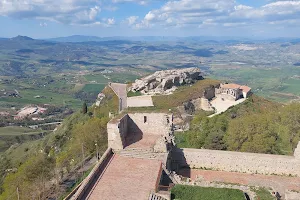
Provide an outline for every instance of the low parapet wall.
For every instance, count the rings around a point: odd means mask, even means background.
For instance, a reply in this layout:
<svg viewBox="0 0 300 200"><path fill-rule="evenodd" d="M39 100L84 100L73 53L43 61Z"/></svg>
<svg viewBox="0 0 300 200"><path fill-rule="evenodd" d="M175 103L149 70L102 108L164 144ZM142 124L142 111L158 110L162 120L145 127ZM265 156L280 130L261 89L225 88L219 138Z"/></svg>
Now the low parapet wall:
<svg viewBox="0 0 300 200"><path fill-rule="evenodd" d="M266 154L246 153L239 152L221 151L212 150L194 149L174 149L172 156L173 162L178 164L180 167L188 166L191 168L203 168L207 169L234 172L266 174L286 175L300 176L300 160L293 156L271 155Z"/></svg>
<svg viewBox="0 0 300 200"><path fill-rule="evenodd" d="M113 155L112 149L110 148L108 148L100 159L96 166L93 169L90 173L87 178L85 178L78 189L74 191L63 200L78 200L85 199L92 189L95 183L98 179L103 173L106 167Z"/></svg>

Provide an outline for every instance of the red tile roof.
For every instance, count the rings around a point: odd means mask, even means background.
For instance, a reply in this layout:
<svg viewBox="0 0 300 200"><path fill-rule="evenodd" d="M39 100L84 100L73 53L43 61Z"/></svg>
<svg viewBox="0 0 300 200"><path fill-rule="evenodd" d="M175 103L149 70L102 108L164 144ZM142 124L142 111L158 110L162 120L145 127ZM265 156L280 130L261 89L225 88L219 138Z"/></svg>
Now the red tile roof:
<svg viewBox="0 0 300 200"><path fill-rule="evenodd" d="M244 85L239 88L244 92L248 93L251 89L250 87Z"/></svg>
<svg viewBox="0 0 300 200"><path fill-rule="evenodd" d="M231 83L233 84L227 84L221 85L221 88L232 89L239 89L241 86L237 84L235 84Z"/></svg>
<svg viewBox="0 0 300 200"><path fill-rule="evenodd" d="M251 89L250 87L243 85L243 86L236 84L232 83L230 84L225 84L221 85L221 88L230 89L240 89L244 92L248 93Z"/></svg>

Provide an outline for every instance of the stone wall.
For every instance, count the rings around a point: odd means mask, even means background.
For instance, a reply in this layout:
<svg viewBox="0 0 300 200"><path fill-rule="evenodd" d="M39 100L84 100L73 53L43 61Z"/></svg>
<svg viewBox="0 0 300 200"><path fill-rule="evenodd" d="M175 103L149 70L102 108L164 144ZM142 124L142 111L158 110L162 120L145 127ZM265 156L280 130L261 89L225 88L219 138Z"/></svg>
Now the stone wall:
<svg viewBox="0 0 300 200"><path fill-rule="evenodd" d="M129 117L126 113L121 119L117 120L114 119L110 121L107 125L108 139L108 146L113 149L115 150L119 150L123 149L126 145L126 139L128 132L128 125Z"/></svg>
<svg viewBox="0 0 300 200"><path fill-rule="evenodd" d="M201 106L202 110L207 111L214 111L214 110L211 104L208 99L204 98L201 98Z"/></svg>
<svg viewBox="0 0 300 200"><path fill-rule="evenodd" d="M300 159L296 158L293 156L271 155L264 154L246 153L237 152L221 151L212 150L196 149L173 149L172 156L173 162L176 167L179 165L179 167L188 166L191 168L203 168L223 171L234 172L251 173L266 174L287 175L300 176Z"/></svg>
<svg viewBox="0 0 300 200"><path fill-rule="evenodd" d="M171 124L172 122L172 115L163 113L131 113L133 114L128 114L130 119L132 120L132 121L131 125L133 122L143 133L144 134L164 135L169 133ZM133 126L130 126L130 131L134 132L135 131Z"/></svg>
<svg viewBox="0 0 300 200"><path fill-rule="evenodd" d="M215 96L215 90L216 90L214 86L212 86L206 89L205 90L203 95L206 99L210 100L214 98Z"/></svg>

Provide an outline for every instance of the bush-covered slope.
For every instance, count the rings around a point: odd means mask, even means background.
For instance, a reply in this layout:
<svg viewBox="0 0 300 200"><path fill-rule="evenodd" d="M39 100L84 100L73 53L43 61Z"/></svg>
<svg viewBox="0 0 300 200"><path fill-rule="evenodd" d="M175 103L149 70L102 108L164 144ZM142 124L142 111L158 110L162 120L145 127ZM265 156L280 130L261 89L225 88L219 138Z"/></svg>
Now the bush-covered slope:
<svg viewBox="0 0 300 200"><path fill-rule="evenodd" d="M288 105L283 105L269 101L260 97L254 95L244 103L230 109L226 112L212 118L209 118L203 113L198 114L192 121L190 131L178 134L176 136L179 147L204 148L210 149L238 151L260 153L291 155L300 139L300 104L296 103Z"/></svg>
<svg viewBox="0 0 300 200"><path fill-rule="evenodd" d="M71 173L78 170L78 166L80 166L83 159L95 154L96 144L101 155L107 147L107 136L106 125L109 119L108 112L117 112L118 108L118 99L111 89L107 87L102 91L106 96L99 107L90 107L87 113L77 112L65 119L62 125L53 133L42 139L33 148L24 152L18 151L23 148L22 146L16 147L11 153L6 152L0 158L0 174L3 179L0 179L0 199L17 199L17 187L21 199L46 199L52 197L58 198L65 193L62 185L65 178ZM14 152L26 153L27 157L10 157L10 155L15 155Z"/></svg>

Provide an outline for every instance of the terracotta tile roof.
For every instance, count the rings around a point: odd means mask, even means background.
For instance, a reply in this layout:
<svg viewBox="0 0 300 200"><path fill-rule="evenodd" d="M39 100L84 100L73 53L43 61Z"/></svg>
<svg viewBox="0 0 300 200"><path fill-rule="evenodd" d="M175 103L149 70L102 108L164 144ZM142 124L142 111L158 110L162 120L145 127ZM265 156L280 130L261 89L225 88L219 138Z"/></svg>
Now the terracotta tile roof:
<svg viewBox="0 0 300 200"><path fill-rule="evenodd" d="M237 84L231 83L233 84L227 84L221 85L221 88L232 89L239 89L241 86Z"/></svg>
<svg viewBox="0 0 300 200"><path fill-rule="evenodd" d="M251 89L250 87L244 85L239 88L244 92L248 93Z"/></svg>

